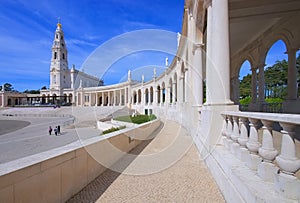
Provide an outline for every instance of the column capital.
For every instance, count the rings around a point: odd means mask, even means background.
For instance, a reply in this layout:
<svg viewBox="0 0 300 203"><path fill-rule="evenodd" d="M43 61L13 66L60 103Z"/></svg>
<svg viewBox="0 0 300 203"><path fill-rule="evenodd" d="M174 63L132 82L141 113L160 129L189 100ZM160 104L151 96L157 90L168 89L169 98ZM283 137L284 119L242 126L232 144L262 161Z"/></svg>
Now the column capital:
<svg viewBox="0 0 300 203"><path fill-rule="evenodd" d="M260 69L265 67L267 65L265 63L261 63L257 65L257 68Z"/></svg>
<svg viewBox="0 0 300 203"><path fill-rule="evenodd" d="M197 49L201 49L206 45L202 43L193 43L193 47L192 51L194 55L194 53Z"/></svg>
<svg viewBox="0 0 300 203"><path fill-rule="evenodd" d="M298 48L297 48L292 47L288 48L286 52L283 53L285 54L294 54L300 49Z"/></svg>
<svg viewBox="0 0 300 203"><path fill-rule="evenodd" d="M205 9L206 9L210 6L212 6L212 0L204 0L203 7Z"/></svg>

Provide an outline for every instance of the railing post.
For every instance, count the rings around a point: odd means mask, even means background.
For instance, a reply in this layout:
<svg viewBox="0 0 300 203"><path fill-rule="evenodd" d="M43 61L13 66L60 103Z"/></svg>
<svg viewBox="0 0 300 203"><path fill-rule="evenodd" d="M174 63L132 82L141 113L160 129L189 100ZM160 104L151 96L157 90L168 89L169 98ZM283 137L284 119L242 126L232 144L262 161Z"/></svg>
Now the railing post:
<svg viewBox="0 0 300 203"><path fill-rule="evenodd" d="M232 118L230 115L227 115L227 129L226 133L227 139L228 149L229 151L233 142L231 138L232 132L233 131Z"/></svg>
<svg viewBox="0 0 300 203"><path fill-rule="evenodd" d="M299 191L300 185L300 181L294 175L300 168L300 160L296 156L296 149L294 135L295 137L295 125L286 123L279 122L283 129L281 132L282 134L281 152L280 155L276 157L276 161L280 168L281 173L275 175L275 190L279 193L288 198L295 199L300 199L300 195Z"/></svg>
<svg viewBox="0 0 300 203"><path fill-rule="evenodd" d="M278 169L272 162L278 154L278 152L274 147L273 143L272 126L273 122L272 121L262 120L262 122L264 126L262 127L263 131L262 145L259 149L259 154L263 159L263 160L258 166L258 174L262 179L266 181L273 182L275 179L275 174L277 173Z"/></svg>
<svg viewBox="0 0 300 203"><path fill-rule="evenodd" d="M240 147L238 151L238 157L241 161L246 162L248 155L249 157L249 152L247 148L246 149L246 144L248 140L248 130L246 126L248 123L248 119L246 118L241 117L240 120L240 135L238 139L238 141L240 145Z"/></svg>
<svg viewBox="0 0 300 203"><path fill-rule="evenodd" d="M238 122L239 118L237 116L233 116L233 131L231 137L233 141L232 145L231 146L231 152L236 155L237 155L237 151L240 146L238 142L238 139L240 135L239 131L239 127Z"/></svg>
<svg viewBox="0 0 300 203"><path fill-rule="evenodd" d="M261 157L257 155L260 144L258 140L258 132L259 120L257 119L249 118L250 124L249 123L250 129L250 133L248 142L246 144L247 147L250 152L249 156L248 156L246 164L249 168L253 170L257 170L257 165L262 161Z"/></svg>
<svg viewBox="0 0 300 203"><path fill-rule="evenodd" d="M227 123L227 116L225 114L221 114L223 118L223 122L221 134L222 136L222 140L225 147L226 148L228 149L228 142L227 142L228 140L226 135L227 131L228 124Z"/></svg>

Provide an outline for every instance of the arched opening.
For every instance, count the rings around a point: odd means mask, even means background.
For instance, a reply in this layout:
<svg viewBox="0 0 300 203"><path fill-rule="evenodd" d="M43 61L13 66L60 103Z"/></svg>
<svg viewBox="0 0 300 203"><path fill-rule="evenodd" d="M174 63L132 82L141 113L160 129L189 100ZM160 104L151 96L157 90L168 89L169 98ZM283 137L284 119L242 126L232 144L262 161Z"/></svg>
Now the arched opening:
<svg viewBox="0 0 300 203"><path fill-rule="evenodd" d="M289 66L287 61L288 57L284 52L288 51L286 45L282 40L277 40L271 47L268 52L266 56L266 66L264 69L264 88L260 94L264 99L266 103L263 108L263 111L274 112L282 112L282 102L288 95L288 72Z"/></svg>
<svg viewBox="0 0 300 203"><path fill-rule="evenodd" d="M109 99L107 95L105 98L105 104L103 105L108 106L109 106Z"/></svg>
<svg viewBox="0 0 300 203"><path fill-rule="evenodd" d="M133 93L133 104L136 104L137 102L137 94L135 90Z"/></svg>
<svg viewBox="0 0 300 203"><path fill-rule="evenodd" d="M67 103L67 96L66 92L63 96L63 102L66 103Z"/></svg>
<svg viewBox="0 0 300 203"><path fill-rule="evenodd" d="M234 93L236 94L235 97L237 97L232 99L236 102L235 103L240 103L240 110L247 110L249 105L252 100L252 99L251 95L256 94L257 94L257 88L255 88L256 93L252 93L252 92L254 88L252 88L252 80L251 65L249 61L247 60L245 60L241 66L240 68L239 75L239 83L237 84L234 83L233 86L239 85L239 87L235 89L239 91ZM255 86L257 87L256 83ZM256 96L255 99L256 101Z"/></svg>
<svg viewBox="0 0 300 203"><path fill-rule="evenodd" d="M173 101L173 85L172 78L169 79L169 84L168 88L169 92L169 103L172 103Z"/></svg>
<svg viewBox="0 0 300 203"><path fill-rule="evenodd" d="M46 102L46 95L44 93L42 96L42 104L45 104Z"/></svg>
<svg viewBox="0 0 300 203"><path fill-rule="evenodd" d="M162 103L165 103L165 92L166 94L165 88L165 84L163 81L162 86L162 92L161 90L162 98Z"/></svg>
<svg viewBox="0 0 300 203"><path fill-rule="evenodd" d="M71 94L69 94L69 98L67 99L69 99L68 103L71 104L72 103L73 95Z"/></svg>
<svg viewBox="0 0 300 203"><path fill-rule="evenodd" d="M103 102L102 97L101 95L98 99L98 103L101 107L103 105L102 100Z"/></svg>
<svg viewBox="0 0 300 203"><path fill-rule="evenodd" d="M152 105L153 101L153 87L151 85L150 90L150 102Z"/></svg>
<svg viewBox="0 0 300 203"><path fill-rule="evenodd" d="M157 87L157 103L161 103L161 99L160 95L161 93L161 89L159 85Z"/></svg>
<svg viewBox="0 0 300 203"><path fill-rule="evenodd" d="M147 87L145 90L145 104L148 104L149 100L149 91Z"/></svg>
<svg viewBox="0 0 300 203"><path fill-rule="evenodd" d="M138 91L138 103L141 103L141 96L142 94L140 88Z"/></svg>
<svg viewBox="0 0 300 203"><path fill-rule="evenodd" d="M57 102L57 95L55 94L53 94L52 97L53 104L56 104Z"/></svg>
<svg viewBox="0 0 300 203"><path fill-rule="evenodd" d="M7 101L7 105L10 106L11 106L11 102L12 104L10 97Z"/></svg>

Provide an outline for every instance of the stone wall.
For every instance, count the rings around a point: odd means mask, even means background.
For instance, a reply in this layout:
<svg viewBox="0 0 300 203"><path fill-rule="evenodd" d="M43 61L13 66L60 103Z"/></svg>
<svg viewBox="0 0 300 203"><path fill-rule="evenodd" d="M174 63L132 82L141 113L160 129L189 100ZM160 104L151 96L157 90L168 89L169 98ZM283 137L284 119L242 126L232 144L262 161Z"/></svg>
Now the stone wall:
<svg viewBox="0 0 300 203"><path fill-rule="evenodd" d="M40 155L37 154L33 156L23 158L23 160L17 160L6 165L6 170L4 173L3 167L0 172L0 198L2 202L64 202L77 193L90 182L106 170L107 163L112 164L116 163L121 155L106 150L103 157L103 149L107 149L108 144L121 151L126 153L141 143L137 134L142 134L144 139L144 135L149 135L160 126L160 120L155 120L135 128L112 133L106 136L100 137L83 143L68 150L62 148L56 157L46 156L40 161L35 161L40 159ZM104 161L106 167L98 163L95 159L95 153L106 159ZM31 162L35 164L28 164L20 165L20 163L29 163ZM131 135L136 138L130 140ZM54 152L59 149L53 149Z"/></svg>

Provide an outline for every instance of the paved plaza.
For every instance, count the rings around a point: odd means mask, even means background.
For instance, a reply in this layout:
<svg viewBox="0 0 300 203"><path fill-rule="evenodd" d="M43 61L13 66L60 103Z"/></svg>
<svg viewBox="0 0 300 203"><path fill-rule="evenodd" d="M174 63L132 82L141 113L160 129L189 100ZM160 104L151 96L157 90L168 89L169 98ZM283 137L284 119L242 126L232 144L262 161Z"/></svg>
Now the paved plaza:
<svg viewBox="0 0 300 203"><path fill-rule="evenodd" d="M24 157L67 145L68 144L90 138L95 136L99 136L100 131L96 129L96 120L99 119L104 118L114 111L110 109L97 109L100 113L95 112L94 109L87 109L83 111L79 108L75 109L68 107L57 109L49 108L18 108L4 109L0 110L0 164L15 160ZM61 134L56 137L53 131L51 136L48 131L49 125L53 128L58 125L61 125ZM71 123L75 117L75 125ZM63 115L67 117L59 117Z"/></svg>
<svg viewBox="0 0 300 203"><path fill-rule="evenodd" d="M129 175L108 169L80 192L67 202L74 203L80 202L84 203L93 202L225 202L215 182L204 163L199 159L199 155L189 135L185 135L179 140L190 144L186 152L175 162L167 168L155 173L151 173L144 175ZM165 149L174 143L174 138L178 133L180 126L176 123L171 121L167 121L161 131L157 134L153 140L145 141L129 153L138 155L135 159L124 168L124 173L128 172L128 168L137 167L143 162L138 159L142 159L147 155L165 151ZM153 164L160 165L162 160L154 160ZM116 164L122 162L127 162L125 157ZM154 167L150 163L150 167Z"/></svg>

